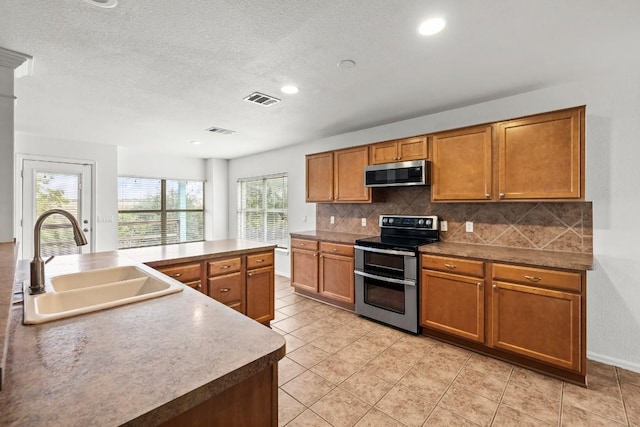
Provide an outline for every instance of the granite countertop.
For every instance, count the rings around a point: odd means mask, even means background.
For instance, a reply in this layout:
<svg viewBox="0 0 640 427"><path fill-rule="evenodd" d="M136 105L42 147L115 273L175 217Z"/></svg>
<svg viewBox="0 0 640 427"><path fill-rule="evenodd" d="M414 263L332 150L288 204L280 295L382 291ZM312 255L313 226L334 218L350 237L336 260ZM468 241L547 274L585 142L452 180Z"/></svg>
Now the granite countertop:
<svg viewBox="0 0 640 427"><path fill-rule="evenodd" d="M197 242L160 246L128 249L120 250L119 252L131 257L140 262L156 267L173 263L177 260L181 262L189 262L218 257L223 257L236 255L242 253L246 253L257 252L274 249L275 245L240 239L227 239L225 240L220 240Z"/></svg>
<svg viewBox="0 0 640 427"><path fill-rule="evenodd" d="M525 249L472 244L440 242L426 245L420 247L420 252L425 254L457 256L477 259L482 260L529 265L539 267L547 267L574 270L593 270L593 254Z"/></svg>
<svg viewBox="0 0 640 427"><path fill-rule="evenodd" d="M346 233L326 231L317 231L313 230L309 231L291 232L290 234L292 238L299 238L338 243L353 244L355 240L363 238L372 237L371 235L363 235Z"/></svg>
<svg viewBox="0 0 640 427"><path fill-rule="evenodd" d="M10 310L9 342L4 386L0 394L0 425L63 425L67 426L106 425L155 425L185 411L275 363L285 355L285 341L281 335L214 300L186 286L181 292L141 302L39 325L22 325L22 305L14 305ZM136 265L146 268L124 250L91 254L55 257L46 267L47 276L124 265ZM28 276L28 261L21 261L16 272L17 280ZM250 250L258 248L243 242L233 245L228 241L224 246L232 252L246 246ZM193 247L184 250L185 257L197 256ZM256 244L263 250L272 246Z"/></svg>

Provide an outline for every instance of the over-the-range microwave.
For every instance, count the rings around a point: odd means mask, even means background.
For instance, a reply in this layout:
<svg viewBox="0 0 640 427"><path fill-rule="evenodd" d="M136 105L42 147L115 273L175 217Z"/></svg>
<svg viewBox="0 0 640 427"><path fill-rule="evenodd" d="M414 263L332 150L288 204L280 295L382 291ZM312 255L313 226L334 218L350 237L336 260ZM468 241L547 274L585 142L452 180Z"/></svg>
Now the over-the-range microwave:
<svg viewBox="0 0 640 427"><path fill-rule="evenodd" d="M366 166L364 170L365 186L370 187L410 186L415 185L430 185L430 162L426 160L411 161L381 164Z"/></svg>

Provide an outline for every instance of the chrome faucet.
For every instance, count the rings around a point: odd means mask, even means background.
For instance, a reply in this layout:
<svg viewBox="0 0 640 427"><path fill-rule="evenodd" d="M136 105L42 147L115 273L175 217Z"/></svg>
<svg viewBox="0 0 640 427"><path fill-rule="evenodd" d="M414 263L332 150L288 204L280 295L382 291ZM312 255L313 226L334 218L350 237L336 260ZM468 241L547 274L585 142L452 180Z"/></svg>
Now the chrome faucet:
<svg viewBox="0 0 640 427"><path fill-rule="evenodd" d="M82 246L88 243L84 234L76 218L70 213L61 209L52 209L43 213L36 221L34 229L34 257L30 264L30 282L29 293L34 294L45 293L44 280L44 265L54 257L49 258L45 263L40 256L41 244L41 229L43 224L47 217L54 214L60 214L66 217L72 225L74 237L77 246Z"/></svg>

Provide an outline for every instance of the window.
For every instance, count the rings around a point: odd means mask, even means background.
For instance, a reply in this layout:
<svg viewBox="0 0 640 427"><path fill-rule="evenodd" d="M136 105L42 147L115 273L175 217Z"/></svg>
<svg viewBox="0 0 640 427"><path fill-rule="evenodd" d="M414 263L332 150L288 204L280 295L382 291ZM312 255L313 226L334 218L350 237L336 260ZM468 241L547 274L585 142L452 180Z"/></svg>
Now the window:
<svg viewBox="0 0 640 427"><path fill-rule="evenodd" d="M129 177L118 177L118 249L137 247L172 244L204 240L204 181L186 181Z"/></svg>
<svg viewBox="0 0 640 427"><path fill-rule="evenodd" d="M288 211L287 174L274 175L239 179L237 183L237 198L238 202L237 215L238 221L237 226L239 238L275 244L281 248L288 248Z"/></svg>

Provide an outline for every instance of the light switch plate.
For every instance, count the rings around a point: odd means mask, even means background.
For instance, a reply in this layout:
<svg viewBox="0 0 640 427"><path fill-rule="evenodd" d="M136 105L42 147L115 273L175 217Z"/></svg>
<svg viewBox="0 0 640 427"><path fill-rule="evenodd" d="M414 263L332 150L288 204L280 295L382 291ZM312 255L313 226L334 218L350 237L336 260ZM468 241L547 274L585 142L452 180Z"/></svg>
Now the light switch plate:
<svg viewBox="0 0 640 427"><path fill-rule="evenodd" d="M446 221L441 221L440 223L440 227L441 231L448 231L448 222Z"/></svg>
<svg viewBox="0 0 640 427"><path fill-rule="evenodd" d="M467 221L465 224L466 233L467 232L473 232L473 222L471 221Z"/></svg>
<svg viewBox="0 0 640 427"><path fill-rule="evenodd" d="M335 222L335 218L334 216L330 216L330 224L334 224Z"/></svg>
<svg viewBox="0 0 640 427"><path fill-rule="evenodd" d="M362 226L365 227L367 224L366 218L362 218L361 221Z"/></svg>

